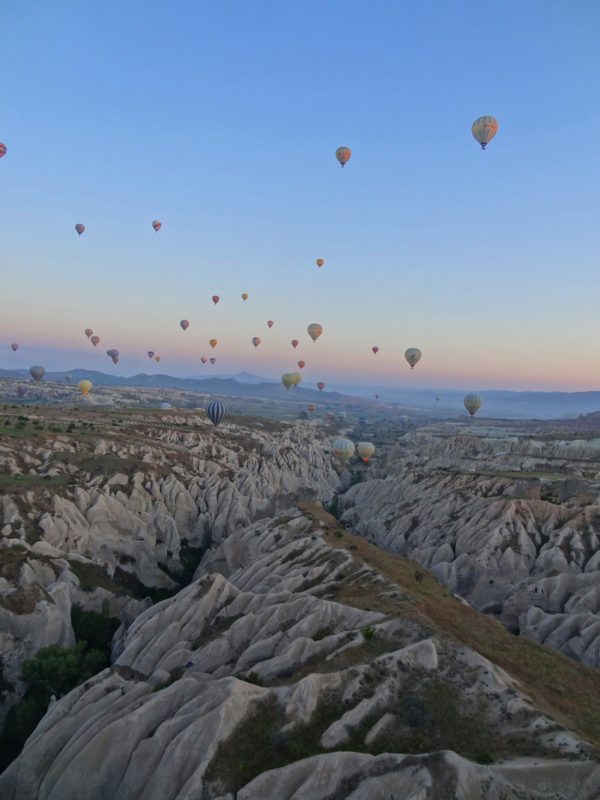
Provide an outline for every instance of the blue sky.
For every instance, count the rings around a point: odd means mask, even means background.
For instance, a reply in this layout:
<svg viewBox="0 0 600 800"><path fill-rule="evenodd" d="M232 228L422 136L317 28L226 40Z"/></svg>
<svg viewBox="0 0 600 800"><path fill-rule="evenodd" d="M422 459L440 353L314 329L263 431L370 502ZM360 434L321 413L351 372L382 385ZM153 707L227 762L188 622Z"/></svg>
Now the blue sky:
<svg viewBox="0 0 600 800"><path fill-rule="evenodd" d="M5 288L0 319L0 367L23 366L41 360L50 367L114 369L104 350L116 346L121 352L120 374L147 369L146 349L162 353L161 372L203 375L200 359L211 336L219 338L216 369L278 375L304 357L307 379L418 386L593 389L599 386L600 209L600 113L598 109L600 6L594 2L312 2L228 2L6 1L2 3L0 137L10 150L0 162L0 264ZM469 132L474 117L496 115L501 131L483 154ZM412 374L401 355L408 346L422 347L423 360ZM343 171L334 159L335 148L344 143L353 149L353 159ZM314 347L304 330L313 320L324 324L324 335ZM81 331L89 325L102 337L94 352ZM192 324L184 335L177 324L185 316ZM156 217L164 223L158 235L149 226ZM81 238L73 230L78 221L88 228ZM256 352L249 341L253 335L264 339ZM12 340L22 343L16 355L7 346ZM327 260L321 271L313 265L319 255ZM303 343L292 351L291 337Z"/></svg>

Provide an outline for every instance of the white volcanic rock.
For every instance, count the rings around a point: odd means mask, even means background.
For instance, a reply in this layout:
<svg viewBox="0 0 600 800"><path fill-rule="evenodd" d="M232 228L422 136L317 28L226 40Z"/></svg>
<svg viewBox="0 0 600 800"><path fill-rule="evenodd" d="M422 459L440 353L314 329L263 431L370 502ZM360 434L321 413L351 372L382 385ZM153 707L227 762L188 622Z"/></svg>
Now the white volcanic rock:
<svg viewBox="0 0 600 800"><path fill-rule="evenodd" d="M507 431L483 427L464 432L461 425L443 425L421 429L404 437L406 446L392 448L379 472L387 475L355 484L338 500L343 522L383 548L410 557L432 571L440 581L479 609L498 615L510 628L555 647L590 664L600 665L600 482L600 440L538 441L530 436L509 435ZM577 617L566 625L565 614ZM545 611L542 625L537 609Z"/></svg>

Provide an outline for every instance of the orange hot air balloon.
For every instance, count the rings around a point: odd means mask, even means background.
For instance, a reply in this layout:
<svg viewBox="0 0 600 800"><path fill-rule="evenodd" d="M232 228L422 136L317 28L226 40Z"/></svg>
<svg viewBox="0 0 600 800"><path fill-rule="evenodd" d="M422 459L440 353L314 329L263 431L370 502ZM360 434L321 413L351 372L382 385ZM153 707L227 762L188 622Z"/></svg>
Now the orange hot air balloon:
<svg viewBox="0 0 600 800"><path fill-rule="evenodd" d="M75 225L75 229L79 236L81 236L86 229L84 224L79 223Z"/></svg>
<svg viewBox="0 0 600 800"><path fill-rule="evenodd" d="M207 363L208 359L206 356L202 356L201 359L200 359L203 364Z"/></svg>
<svg viewBox="0 0 600 800"><path fill-rule="evenodd" d="M84 332L85 336L89 339L92 335L93 334L93 330L89 328L86 328Z"/></svg>
<svg viewBox="0 0 600 800"><path fill-rule="evenodd" d="M184 319L182 320L181 320L179 324L183 331L185 331L189 328L190 324L188 320Z"/></svg>
<svg viewBox="0 0 600 800"><path fill-rule="evenodd" d="M91 390L93 386L93 382L83 379L78 384L78 388L81 393L84 397L88 395Z"/></svg>
<svg viewBox="0 0 600 800"><path fill-rule="evenodd" d="M96 335L92 335L94 336L91 336L90 340L94 347L95 347L99 344L100 340L100 337Z"/></svg>
<svg viewBox="0 0 600 800"><path fill-rule="evenodd" d="M375 354L377 354L378 353L380 348L377 346L373 346L372 348L372 352Z"/></svg>
<svg viewBox="0 0 600 800"><path fill-rule="evenodd" d="M316 264L318 268L321 268L324 264L325 263L324 259L320 258L317 258L316 260Z"/></svg>
<svg viewBox="0 0 600 800"><path fill-rule="evenodd" d="M152 222L152 226L155 232L157 232L161 229L162 225L162 224L159 220L155 220Z"/></svg>
<svg viewBox="0 0 600 800"><path fill-rule="evenodd" d="M0 158L6 155L7 151L7 147L4 143L0 143Z"/></svg>
<svg viewBox="0 0 600 800"><path fill-rule="evenodd" d="M317 323L313 323L307 326L307 331L314 343L320 337L323 332L323 327Z"/></svg>
<svg viewBox="0 0 600 800"><path fill-rule="evenodd" d="M218 340L213 338L209 340L209 344L213 349L217 346L218 342Z"/></svg>
<svg viewBox="0 0 600 800"><path fill-rule="evenodd" d="M327 385L323 382L318 382L316 385L320 392L321 391L326 387L324 386Z"/></svg>
<svg viewBox="0 0 600 800"><path fill-rule="evenodd" d="M299 342L297 339L292 339L294 340L291 340L292 347L295 349L298 346Z"/></svg>
<svg viewBox="0 0 600 800"><path fill-rule="evenodd" d="M352 154L350 148L346 146L343 146L336 149L336 158L343 168L350 159Z"/></svg>
<svg viewBox="0 0 600 800"><path fill-rule="evenodd" d="M219 303L220 298L218 295L214 295L213 297L212 295L212 300L215 305Z"/></svg>
<svg viewBox="0 0 600 800"><path fill-rule="evenodd" d="M161 356L160 355L156 355L154 358L154 359L157 363L160 362L161 358Z"/></svg>
<svg viewBox="0 0 600 800"><path fill-rule="evenodd" d="M299 368L302 369L303 369L306 363L305 361L301 360L297 362Z"/></svg>
<svg viewBox="0 0 600 800"><path fill-rule="evenodd" d="M214 365L216 363L216 359L215 357L211 357L210 360L211 365Z"/></svg>
<svg viewBox="0 0 600 800"><path fill-rule="evenodd" d="M241 296L244 302L247 301L248 297L249 297L248 293L244 292Z"/></svg>
<svg viewBox="0 0 600 800"><path fill-rule="evenodd" d="M252 343L256 349L260 344L261 342L261 338L259 337L253 337L252 339Z"/></svg>

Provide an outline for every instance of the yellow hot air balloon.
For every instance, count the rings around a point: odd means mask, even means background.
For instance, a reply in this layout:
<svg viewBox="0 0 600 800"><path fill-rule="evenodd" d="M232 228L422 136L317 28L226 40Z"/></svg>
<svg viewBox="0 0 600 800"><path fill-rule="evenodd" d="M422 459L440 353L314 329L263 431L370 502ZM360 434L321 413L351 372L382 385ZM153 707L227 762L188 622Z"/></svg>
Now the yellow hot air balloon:
<svg viewBox="0 0 600 800"><path fill-rule="evenodd" d="M350 439L344 438L339 438L333 441L332 449L334 454L339 461L344 462L348 461L355 454L355 445Z"/></svg>
<svg viewBox="0 0 600 800"><path fill-rule="evenodd" d="M316 323L308 324L307 331L314 343L320 337L323 332L323 328L320 324Z"/></svg>
<svg viewBox="0 0 600 800"><path fill-rule="evenodd" d="M484 151L486 147L496 134L499 128L497 120L492 116L483 116L478 118L473 122L472 129L472 133L474 137L480 144Z"/></svg>
<svg viewBox="0 0 600 800"><path fill-rule="evenodd" d="M94 384L89 380L85 379L78 382L78 388L83 396L87 396L92 388Z"/></svg>
<svg viewBox="0 0 600 800"><path fill-rule="evenodd" d="M295 385L293 375L290 373L286 373L281 376L281 381L287 391Z"/></svg>
<svg viewBox="0 0 600 800"><path fill-rule="evenodd" d="M241 294L243 301L246 301L248 298L249 297L248 293L245 292Z"/></svg>
<svg viewBox="0 0 600 800"><path fill-rule="evenodd" d="M482 398L475 394L468 394L464 399L464 405L466 409L469 413L472 418L482 406Z"/></svg>
<svg viewBox="0 0 600 800"><path fill-rule="evenodd" d="M358 442L356 446L356 451L358 455L364 463L368 463L369 460L373 455L375 451L375 447L372 443L368 442Z"/></svg>
<svg viewBox="0 0 600 800"><path fill-rule="evenodd" d="M421 360L422 355L421 351L417 348L408 348L405 352L405 358L413 370L414 366Z"/></svg>
<svg viewBox="0 0 600 800"><path fill-rule="evenodd" d="M350 159L351 157L351 149L346 146L342 146L337 148L336 153L336 158L343 168Z"/></svg>
<svg viewBox="0 0 600 800"><path fill-rule="evenodd" d="M218 342L218 340L213 338L209 340L209 344L213 349L217 346Z"/></svg>
<svg viewBox="0 0 600 800"><path fill-rule="evenodd" d="M302 376L300 372L295 372L291 374L291 375L293 382L293 386L296 386L300 384L302 380Z"/></svg>

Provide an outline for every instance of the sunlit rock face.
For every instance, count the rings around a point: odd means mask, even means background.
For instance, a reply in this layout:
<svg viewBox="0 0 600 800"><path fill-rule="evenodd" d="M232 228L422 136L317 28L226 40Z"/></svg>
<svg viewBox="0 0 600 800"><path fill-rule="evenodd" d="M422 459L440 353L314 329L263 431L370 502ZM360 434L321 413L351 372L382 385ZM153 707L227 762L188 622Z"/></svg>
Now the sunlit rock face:
<svg viewBox="0 0 600 800"><path fill-rule="evenodd" d="M0 795L10 800L57 800L66 797L141 800L299 798L323 800L333 797L372 798L401 797L535 800L549 788L560 798L592 800L600 785L600 770L583 741L537 707L508 674L475 651L430 625L423 615L411 611L415 602L406 588L371 566L345 534L340 538L335 523L291 507L276 517L266 517L232 532L202 560L193 582L174 596L143 611L116 635L112 666L53 704L17 759L0 778ZM486 759L486 746L504 754L499 762L486 767L473 761L474 754ZM461 604L439 591L439 599L460 610ZM416 742L420 736L421 755L405 755ZM434 591L435 579L426 575L426 591ZM522 758L519 751L529 748L535 758Z"/></svg>
<svg viewBox="0 0 600 800"><path fill-rule="evenodd" d="M443 583L479 609L497 615L510 629L549 645L590 665L600 665L600 438L562 439L557 435L537 436L483 425L470 427L447 424L425 427L406 436L378 468L379 477L355 485L339 499L344 522L385 549L408 556L431 570Z"/></svg>

